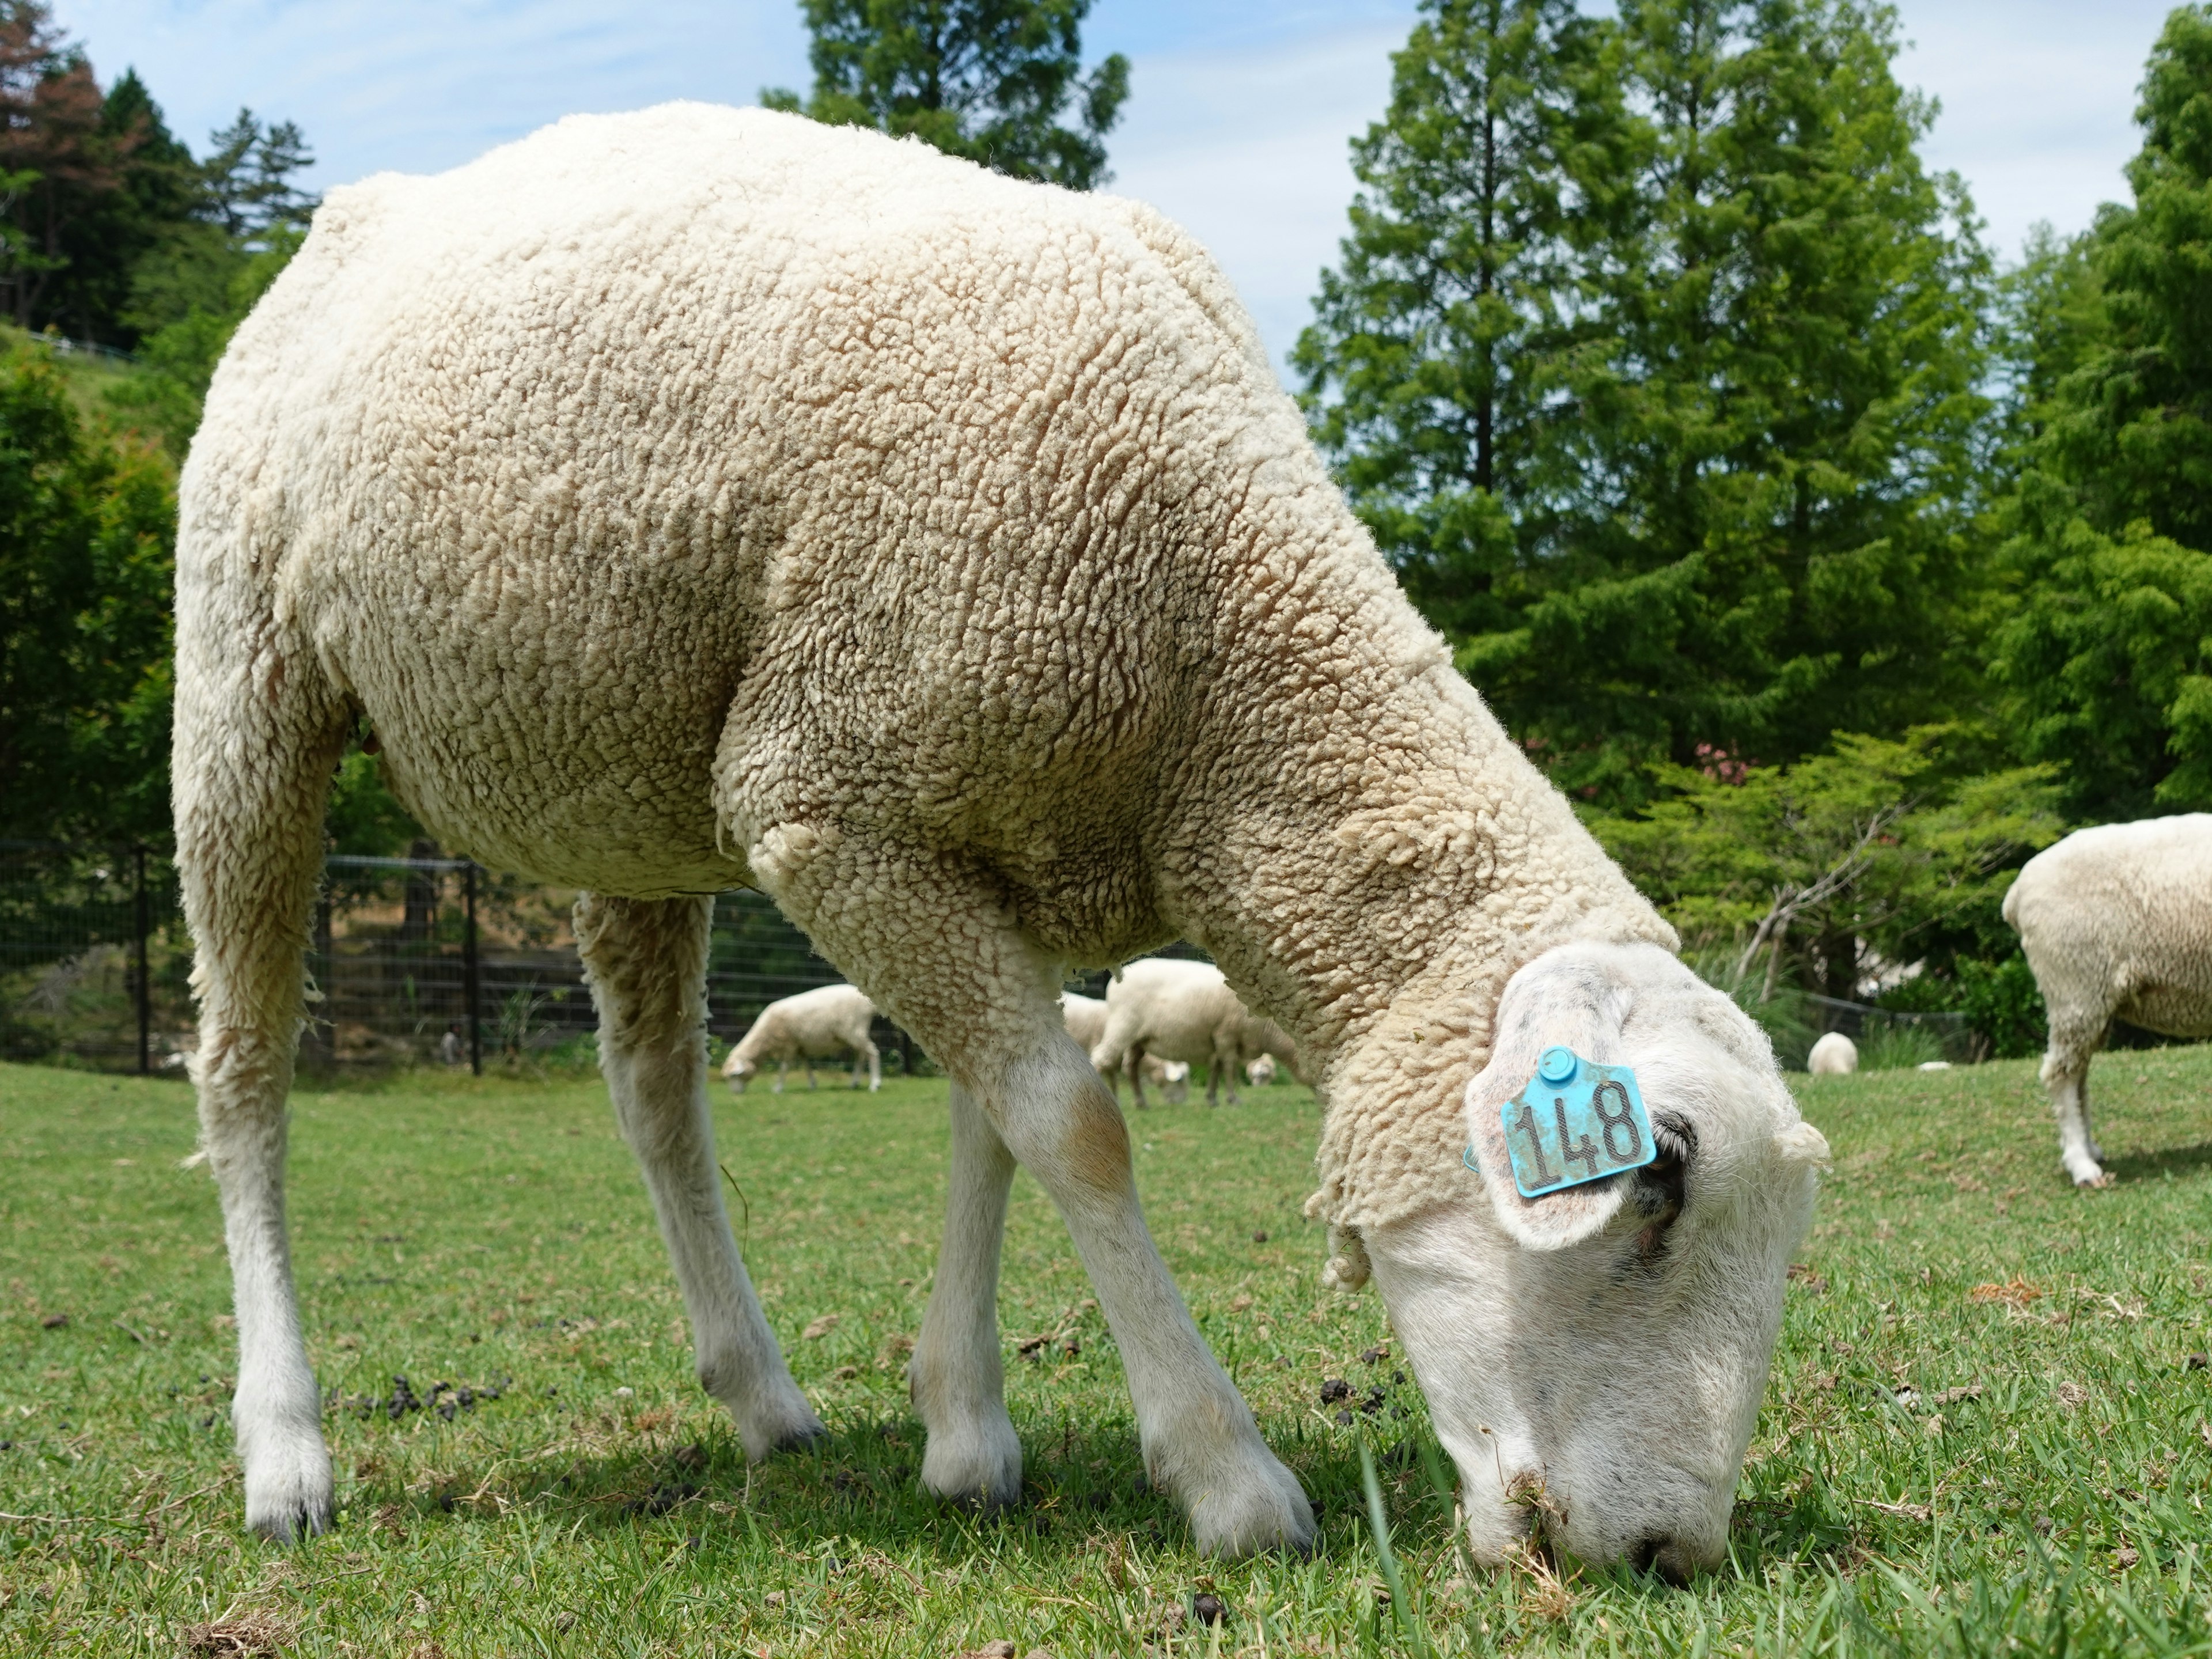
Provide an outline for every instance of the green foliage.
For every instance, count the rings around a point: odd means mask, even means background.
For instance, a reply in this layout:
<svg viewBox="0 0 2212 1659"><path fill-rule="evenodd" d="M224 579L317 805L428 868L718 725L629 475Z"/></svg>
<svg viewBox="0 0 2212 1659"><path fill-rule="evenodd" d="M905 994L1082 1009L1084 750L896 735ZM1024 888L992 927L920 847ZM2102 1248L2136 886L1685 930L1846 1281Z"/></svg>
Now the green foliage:
<svg viewBox="0 0 2212 1659"><path fill-rule="evenodd" d="M1985 939L2003 927L1997 910L2012 868L2061 833L2047 769L1986 769L1989 745L1976 732L1954 726L1916 727L1899 741L1844 734L1830 751L1788 768L1656 768L1662 794L1633 817L1592 814L1591 829L1692 945L1734 950L1733 975L1741 982L1763 955L1767 963L1760 1000L1798 976L1832 996L1852 998L1871 954L1887 963L1915 962L1960 939Z"/></svg>
<svg viewBox="0 0 2212 1659"><path fill-rule="evenodd" d="M160 458L87 425L72 407L59 375L27 349L0 361L0 836L126 839L159 835L167 828L171 610L174 515L173 478Z"/></svg>
<svg viewBox="0 0 2212 1659"><path fill-rule="evenodd" d="M2025 1058L2042 1053L2048 1033L2041 994L2025 956L2016 950L1995 962L1962 957L1954 967L1957 1009L1967 1015L1972 1028L1985 1038L1994 1058Z"/></svg>
<svg viewBox="0 0 2212 1659"><path fill-rule="evenodd" d="M897 136L913 135L949 154L966 157L1006 174L1087 190L1108 181L1103 136L1114 126L1128 91L1128 62L1119 53L1108 57L1086 76L1080 73L1080 27L1091 0L800 0L812 40L809 57L817 80L804 106L795 92L764 88L762 102L831 124L872 127Z"/></svg>
<svg viewBox="0 0 2212 1659"><path fill-rule="evenodd" d="M1509 628L1528 598L1528 572L1560 545L1575 485L1579 411L1566 395L1576 354L1595 337L1574 301L1579 227L1572 203L1600 191L1623 146L1615 63L1601 25L1578 16L1570 0L1431 0L1395 64L1389 112L1352 145L1359 182L1339 270L1323 271L1316 317L1292 355L1317 440L1336 459L1347 493L1425 614L1456 638Z"/></svg>
<svg viewBox="0 0 2212 1659"><path fill-rule="evenodd" d="M2212 8L2191 4L2172 13L2147 68L2139 112L2144 146L2127 169L2136 203L2102 210L2094 232L2074 246L2045 247L2021 279L2027 346L2020 352L2024 454L2004 554L2017 600L1991 639L1992 666L2023 755L2064 766L2069 811L2093 822L2212 806L2212 272L2203 252L2212 235Z"/></svg>
<svg viewBox="0 0 2212 1659"><path fill-rule="evenodd" d="M1936 1034L1923 1024L1875 1019L1869 1015L1869 1028L1857 1044L1861 1071L1911 1070L1923 1064L1945 1059L1942 1046Z"/></svg>
<svg viewBox="0 0 2212 1659"><path fill-rule="evenodd" d="M422 836L422 830L392 795L382 777L380 765L374 757L355 748L343 756L334 781L325 817L331 851L342 854L380 857L407 856L410 843Z"/></svg>
<svg viewBox="0 0 2212 1659"><path fill-rule="evenodd" d="M1958 643L1976 599L1975 475L1985 412L1982 307L1990 274L1956 179L1927 175L1915 154L1932 109L1893 81L1894 15L1842 0L1627 0L1615 22L1573 19L1563 7L1431 3L1399 66L1391 114L1354 151L1367 191L1299 355L1315 431L1432 618L1457 638L1460 665L1560 783L1615 806L1644 796L1656 764L1689 763L1700 747L1779 763L1818 750L1836 727L1895 733L1969 702ZM1484 419L1515 433L1510 470L1480 483ZM1495 205L1486 236L1466 215Z"/></svg>
<svg viewBox="0 0 2212 1659"><path fill-rule="evenodd" d="M109 400L119 416L155 437L180 465L198 426L212 374L236 329L306 239L304 228L281 224L259 234L264 246L249 252L228 246L227 270L211 256L210 264L195 268L187 261L150 268L138 292L143 301L153 291L186 309L149 332L140 355L143 374L109 392ZM218 274L224 277L219 290L201 286ZM151 309L137 313L149 323L158 313Z"/></svg>

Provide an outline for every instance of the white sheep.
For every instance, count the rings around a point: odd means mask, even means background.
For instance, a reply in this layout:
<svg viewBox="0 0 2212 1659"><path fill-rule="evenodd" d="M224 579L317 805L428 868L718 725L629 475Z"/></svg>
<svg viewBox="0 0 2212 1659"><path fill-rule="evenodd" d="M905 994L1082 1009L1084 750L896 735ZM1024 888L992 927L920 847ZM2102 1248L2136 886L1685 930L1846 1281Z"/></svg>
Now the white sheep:
<svg viewBox="0 0 2212 1659"><path fill-rule="evenodd" d="M851 1087L858 1089L864 1063L871 1093L881 1089L880 1055L869 1031L877 1012L864 993L851 986L830 984L768 1004L726 1057L720 1073L739 1094L763 1063L773 1060L778 1067L771 1092L782 1093L790 1061L802 1061L809 1090L816 1089L815 1061L851 1054Z"/></svg>
<svg viewBox="0 0 2212 1659"><path fill-rule="evenodd" d="M1261 1088L1272 1086L1277 1079L1277 1064L1272 1054L1262 1053L1251 1060L1245 1068L1248 1079L1254 1087Z"/></svg>
<svg viewBox="0 0 2212 1659"><path fill-rule="evenodd" d="M1134 1072L1131 1060L1152 1056L1208 1067L1207 1103L1218 1105L1224 1079L1231 1104L1238 1103L1237 1073L1247 1060L1269 1054L1296 1071L1294 1043L1278 1026L1249 1011L1228 986L1220 969L1210 963L1167 958L1148 958L1128 964L1107 987L1105 1026L1091 1048L1091 1062L1103 1073L1110 1065ZM1146 1105L1140 1080L1133 1077L1133 1092L1139 1109Z"/></svg>
<svg viewBox="0 0 2212 1659"><path fill-rule="evenodd" d="M1847 1075L1856 1073L1859 1065L1858 1049L1851 1038L1838 1030L1823 1034L1812 1046L1808 1056L1807 1071L1813 1076Z"/></svg>
<svg viewBox="0 0 2212 1659"><path fill-rule="evenodd" d="M290 1272L283 1200L285 1117L332 765L366 721L396 795L441 842L495 866L573 886L610 1096L651 1192L693 1324L699 1374L755 1458L823 1431L763 1316L727 1224L706 1094L704 991L711 891L750 880L949 1072L952 1142L944 1243L910 1372L928 1490L995 1504L1020 1495L1022 1448L1004 1405L994 1299L1011 1175L1027 1166L1068 1225L1126 1370L1146 1468L1209 1552L1308 1544L1313 1515L1193 1322L1143 1223L1124 1121L1057 1006L1064 975L1188 937L1209 951L1241 999L1291 1034L1324 1106L1313 1212L1329 1222L1334 1284L1371 1273L1458 1471L1471 1549L1504 1560L1537 1524L1593 1565L1623 1557L1677 1576L1717 1559L1825 1143L1799 1116L1758 1029L1675 959L1676 941L1453 668L1328 474L1246 315L1201 250L1145 205L1007 179L914 143L771 112L683 106L567 121L440 178L381 176L328 192L303 247L240 329L214 379L180 487L173 790L185 901L197 944L201 1129L227 1218L240 1343L234 1413L249 1525L283 1538L328 1524L331 1476ZM1505 1151L1502 1113L1552 1043L1636 1069L1661 1156L1639 1171L1522 1197Z"/></svg>
<svg viewBox="0 0 2212 1659"><path fill-rule="evenodd" d="M1066 1030L1087 1054L1096 1048L1106 1028L1107 1011L1105 1001L1074 993L1064 993L1061 1000ZM1158 1087L1171 1103L1181 1103L1187 1099L1190 1066L1146 1054L1139 1067L1145 1080ZM1121 1069L1117 1062L1111 1066L1099 1066L1100 1075L1118 1101Z"/></svg>
<svg viewBox="0 0 2212 1659"><path fill-rule="evenodd" d="M2003 917L2015 930L2045 1005L2049 1042L2041 1071L2057 1118L2062 1162L2077 1186L2103 1186L2109 1179L2090 1124L2086 1082L2092 1057L2103 1046L2115 1018L2156 1033L2181 1037L2212 1036L2212 814L2186 814L2079 830L2033 857L2021 870L2002 902Z"/></svg>

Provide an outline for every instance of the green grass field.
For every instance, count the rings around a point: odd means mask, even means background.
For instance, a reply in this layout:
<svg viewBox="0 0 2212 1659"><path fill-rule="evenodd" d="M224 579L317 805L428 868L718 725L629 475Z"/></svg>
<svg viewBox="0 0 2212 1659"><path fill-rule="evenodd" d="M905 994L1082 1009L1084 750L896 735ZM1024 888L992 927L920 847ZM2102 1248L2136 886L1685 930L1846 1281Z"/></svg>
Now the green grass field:
<svg viewBox="0 0 2212 1659"><path fill-rule="evenodd" d="M945 1162L941 1081L720 1100L721 1151L750 1206L744 1249L796 1372L833 1431L820 1449L746 1470L727 1424L692 1382L679 1302L642 1191L595 1080L413 1079L296 1098L291 1186L297 1269L339 1471L340 1521L329 1536L289 1551L245 1537L226 1407L234 1359L217 1203L204 1171L179 1169L194 1139L182 1085L0 1067L8 1175L0 1189L0 1653L952 1655L1006 1641L1024 1654L1618 1653L2173 1654L2212 1652L2210 1372L2202 1367L2212 1284L2212 1048L2100 1056L2092 1079L2117 1185L2084 1194L2064 1184L2031 1064L1799 1083L1836 1152L1739 1497L1730 1566L1684 1592L1618 1573L1479 1572L1459 1558L1424 1448L1425 1414L1392 1358L1360 1358L1388 1337L1377 1299L1321 1291L1322 1230L1303 1220L1315 1109L1302 1090L1257 1091L1241 1110L1159 1107L1135 1122L1139 1180L1154 1230L1207 1334L1324 1516L1315 1557L1214 1565L1195 1555L1176 1510L1146 1490L1120 1369L1057 1218L1026 1176L1017 1184L1001 1305L1012 1408L1028 1455L1028 1504L985 1519L925 1499L901 1368L927 1296ZM1363 1443L1377 1456L1402 1591L1390 1604L1360 1481ZM1345 1428L1318 1401L1330 1376L1386 1402ZM1219 1626L1188 1617L1201 1592L1226 1606ZM428 1408L392 1412L396 1375Z"/></svg>

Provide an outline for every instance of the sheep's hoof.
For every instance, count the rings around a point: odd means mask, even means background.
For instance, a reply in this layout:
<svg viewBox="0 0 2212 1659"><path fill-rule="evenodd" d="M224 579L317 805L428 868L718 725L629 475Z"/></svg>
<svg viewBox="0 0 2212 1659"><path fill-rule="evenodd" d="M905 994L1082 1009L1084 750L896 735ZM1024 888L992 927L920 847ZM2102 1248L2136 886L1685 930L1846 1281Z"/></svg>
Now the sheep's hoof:
<svg viewBox="0 0 2212 1659"><path fill-rule="evenodd" d="M1009 1419L1001 1415L996 1421L979 1421L929 1432L921 1477L923 1488L951 1503L987 1511L1008 1508L1018 1502L1021 1494L1023 1457L1019 1441Z"/></svg>
<svg viewBox="0 0 2212 1659"><path fill-rule="evenodd" d="M1270 1454L1261 1453L1265 1462L1247 1471L1243 1480L1224 1480L1210 1486L1190 1507L1190 1520L1195 1540L1202 1552L1220 1558L1239 1558L1279 1549L1303 1557L1312 1550L1315 1529L1312 1508L1297 1477Z"/></svg>
<svg viewBox="0 0 2212 1659"><path fill-rule="evenodd" d="M328 1531L333 1514L332 1479L328 1453L319 1436L286 1436L274 1447L249 1456L246 1482L246 1522L248 1529L276 1544L289 1545Z"/></svg>
<svg viewBox="0 0 2212 1659"><path fill-rule="evenodd" d="M2108 1172L2100 1170L2093 1173L2074 1175L2074 1182L2077 1188L2103 1188L2114 1185L2114 1177Z"/></svg>

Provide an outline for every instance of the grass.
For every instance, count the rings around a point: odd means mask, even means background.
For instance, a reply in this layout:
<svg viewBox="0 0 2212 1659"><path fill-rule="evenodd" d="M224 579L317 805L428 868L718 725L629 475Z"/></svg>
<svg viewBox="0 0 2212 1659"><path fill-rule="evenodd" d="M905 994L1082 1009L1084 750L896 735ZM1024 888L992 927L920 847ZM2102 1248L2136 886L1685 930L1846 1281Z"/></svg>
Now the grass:
<svg viewBox="0 0 2212 1659"><path fill-rule="evenodd" d="M296 1098L292 1188L298 1271L341 1480L339 1525L295 1551L244 1537L226 1407L234 1361L217 1206L204 1172L177 1168L193 1142L190 1095L179 1084L0 1067L0 1127L10 1152L0 1222L0 1653L957 1655L1000 1640L1055 1654L2206 1654L2212 1372L2203 1369L2212 1266L2212 1048L2100 1056L2093 1079L2116 1186L2081 1194L2065 1184L2031 1063L1798 1082L1838 1156L1789 1310L1723 1571L1681 1592L1621 1572L1470 1571L1452 1545L1449 1498L1415 1391L1360 1355L1388 1340L1377 1300L1319 1291L1322 1230L1301 1218L1315 1126L1310 1097L1288 1085L1252 1093L1243 1109L1158 1109L1136 1121L1140 1182L1156 1234L1212 1342L1323 1511L1316 1556L1218 1566L1195 1555L1178 1513L1146 1490L1120 1369L1058 1220L1026 1176L1017 1184L1002 1298L1011 1407L1029 1459L1026 1507L982 1519L919 1495L920 1434L903 1397L901 1352L924 1306L945 1170L941 1081L719 1100L721 1148L749 1203L744 1248L798 1376L833 1429L821 1449L746 1471L729 1427L692 1382L679 1303L642 1192L595 1082L416 1078ZM1340 1428L1317 1395L1326 1376L1383 1389L1382 1407ZM1370 1516L1362 1450L1375 1460L1388 1558ZM397 1375L432 1409L392 1410ZM1227 1609L1218 1626L1188 1619L1200 1595Z"/></svg>

